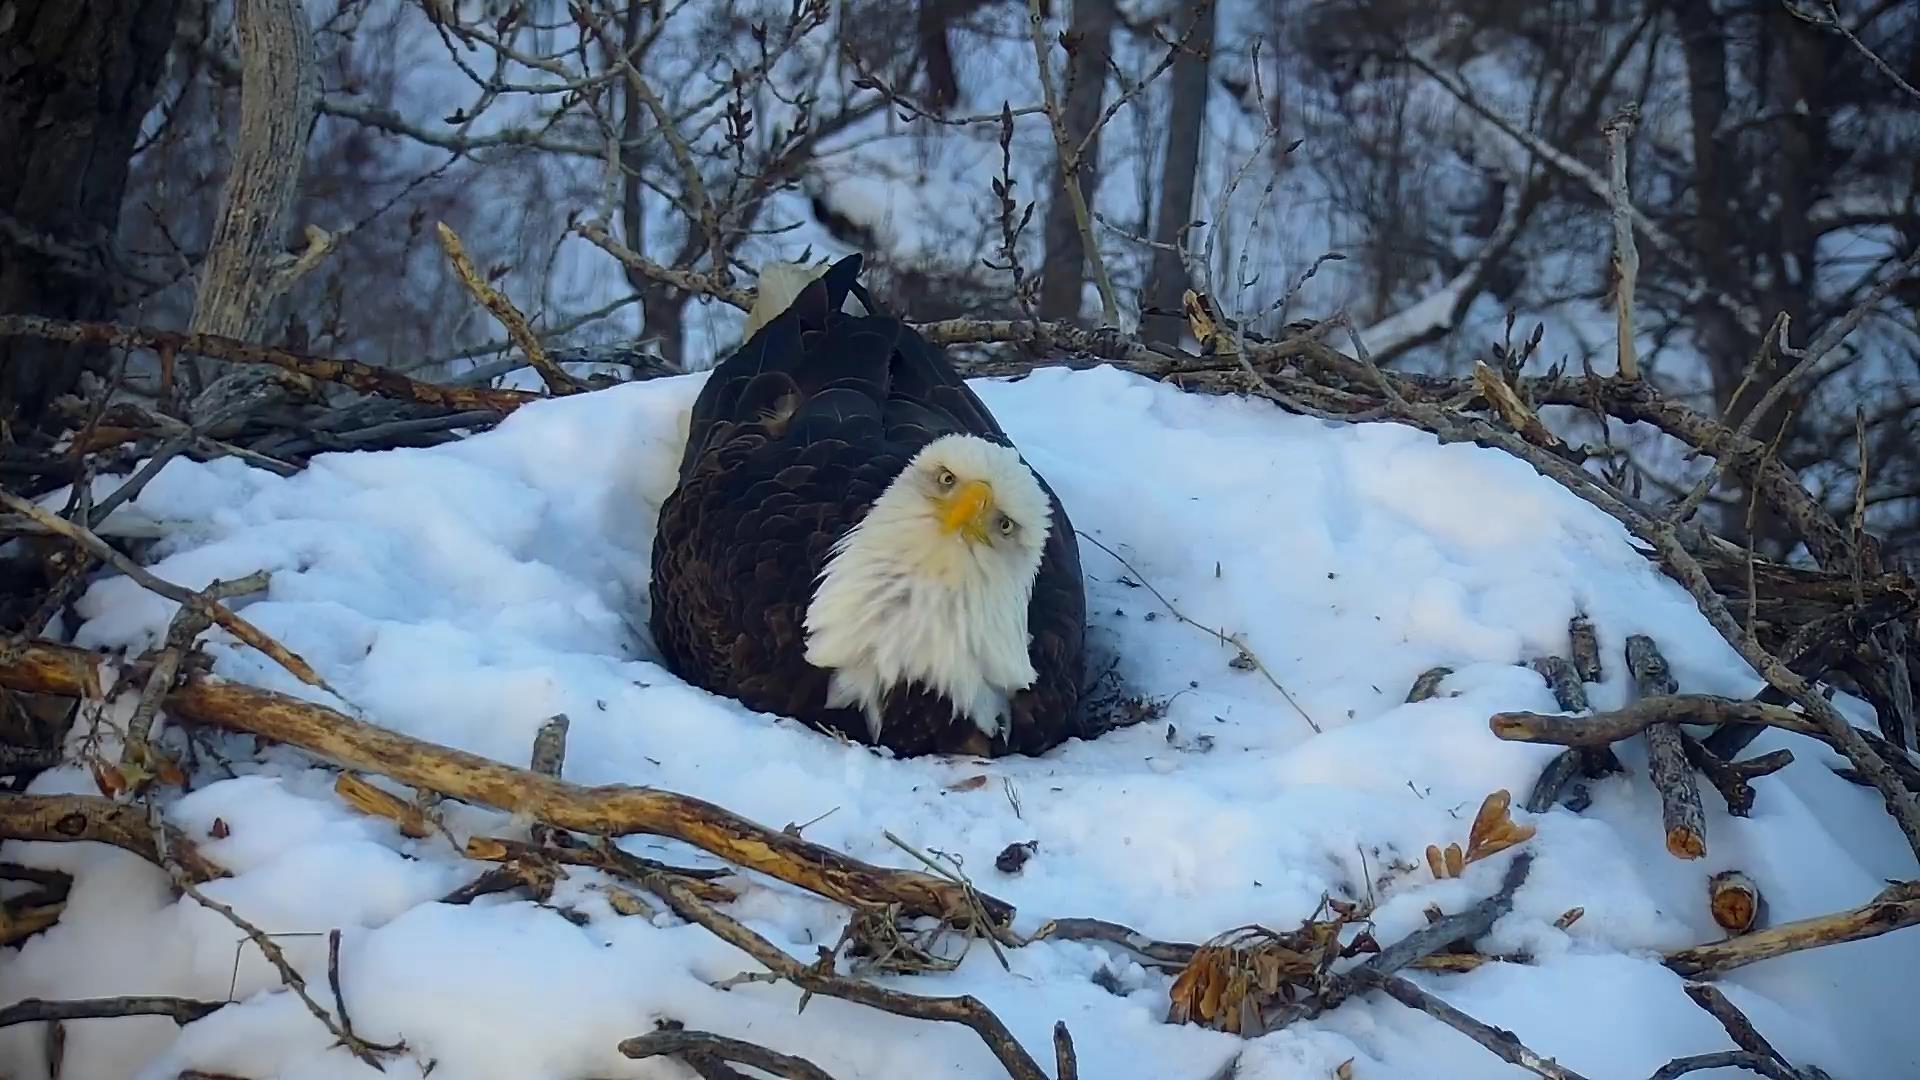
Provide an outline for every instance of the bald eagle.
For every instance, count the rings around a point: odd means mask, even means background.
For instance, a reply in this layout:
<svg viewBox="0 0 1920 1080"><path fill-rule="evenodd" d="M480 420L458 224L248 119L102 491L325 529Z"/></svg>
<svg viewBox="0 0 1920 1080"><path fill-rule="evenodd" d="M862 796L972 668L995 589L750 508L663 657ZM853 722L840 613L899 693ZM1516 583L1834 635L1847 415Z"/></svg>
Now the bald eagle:
<svg viewBox="0 0 1920 1080"><path fill-rule="evenodd" d="M902 756L932 753L1039 754L1080 733L1085 602L1076 538L1062 504L939 350L898 318L883 314L857 279L863 258L855 253L819 273L764 274L748 341L713 370L691 409L677 487L662 505L652 556L650 629L667 668L696 686ZM863 313L843 312L850 294Z"/></svg>

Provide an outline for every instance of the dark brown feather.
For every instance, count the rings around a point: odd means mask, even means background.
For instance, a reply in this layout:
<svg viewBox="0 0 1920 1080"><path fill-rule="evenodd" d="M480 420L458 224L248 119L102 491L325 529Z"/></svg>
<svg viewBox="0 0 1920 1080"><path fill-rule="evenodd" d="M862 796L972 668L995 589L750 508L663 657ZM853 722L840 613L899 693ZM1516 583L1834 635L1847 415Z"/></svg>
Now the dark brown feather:
<svg viewBox="0 0 1920 1080"><path fill-rule="evenodd" d="M688 682L758 709L871 743L865 719L856 709L825 707L829 673L804 660L806 610L835 541L857 522L921 447L943 435L964 431L1011 447L1011 441L942 353L902 322L885 314L849 315L839 309L850 292L873 313L879 309L857 282L860 256L844 259L714 370L694 404L678 487L663 504L652 556L651 630L666 666ZM991 744L942 697L916 684L895 689L884 704L880 744L901 755L960 752L1037 754L1084 733L1081 703L1085 604L1076 538L1060 500L1036 473L1051 502L1051 527L1029 610L1030 656L1039 678L1015 697L1010 735Z"/></svg>

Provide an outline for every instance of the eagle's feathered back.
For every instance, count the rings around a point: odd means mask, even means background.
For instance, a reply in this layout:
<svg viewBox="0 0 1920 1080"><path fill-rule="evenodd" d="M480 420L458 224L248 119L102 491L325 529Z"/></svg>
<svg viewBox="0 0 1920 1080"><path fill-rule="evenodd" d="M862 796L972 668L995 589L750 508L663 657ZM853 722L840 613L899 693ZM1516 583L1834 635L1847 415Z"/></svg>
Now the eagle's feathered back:
<svg viewBox="0 0 1920 1080"><path fill-rule="evenodd" d="M791 304L753 331L747 341L714 369L692 408L678 486L663 505L653 553L651 630L669 668L688 681L746 704L909 754L967 749L1038 753L1079 732L1085 597L1073 529L1055 494L1034 474L1049 506L1045 542L1026 611L1033 684L1011 695L1007 732L988 746L940 693L915 683L888 692L878 737L858 707L828 704L832 672L806 661L808 607L837 542L855 527L923 449L944 435L969 435L1011 448L1011 441L940 351L900 320L882 313L857 280L862 259L855 254L803 284ZM870 315L841 311L851 294Z"/></svg>

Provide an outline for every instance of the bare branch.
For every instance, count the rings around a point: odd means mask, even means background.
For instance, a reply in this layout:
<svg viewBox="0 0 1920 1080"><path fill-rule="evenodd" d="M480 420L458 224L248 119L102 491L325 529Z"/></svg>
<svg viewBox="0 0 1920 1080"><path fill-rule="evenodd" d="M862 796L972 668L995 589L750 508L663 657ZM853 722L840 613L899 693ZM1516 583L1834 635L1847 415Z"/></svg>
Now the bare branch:
<svg viewBox="0 0 1920 1080"><path fill-rule="evenodd" d="M398 372L351 359L322 357L255 344L222 335L154 330L111 323L65 321L27 315L0 315L0 337L23 336L75 343L167 351L237 363L271 366L308 378L337 383L361 392L459 411L508 412L542 395L481 387L443 386L417 381ZM181 431L199 430L181 425Z"/></svg>
<svg viewBox="0 0 1920 1080"><path fill-rule="evenodd" d="M1582 1075L1559 1065L1552 1059L1543 1057L1522 1044L1513 1033L1483 1023L1448 1004L1401 977L1357 969L1352 973L1356 982L1373 989L1377 989L1405 1005L1424 1013L1464 1034L1502 1059L1548 1080L1584 1080Z"/></svg>
<svg viewBox="0 0 1920 1080"><path fill-rule="evenodd" d="M1842 18L1833 0L1820 0L1825 12L1824 18L1804 10L1796 0L1782 0L1783 6L1796 18L1827 31L1841 35L1868 61L1907 95L1920 101L1920 89L1908 82L1886 61L1864 43Z"/></svg>
<svg viewBox="0 0 1920 1080"><path fill-rule="evenodd" d="M557 828L608 836L644 833L675 838L744 866L844 903L898 902L909 912L965 920L974 906L966 891L943 879L912 871L881 868L754 823L703 800L653 788L620 785L585 788L457 750L414 739L319 706L266 690L203 678L193 679L167 697L166 706L175 718L213 724L283 742L353 768L378 771L401 782L458 799L524 814ZM974 894L996 925L1010 921L1014 909L999 898Z"/></svg>
<svg viewBox="0 0 1920 1080"><path fill-rule="evenodd" d="M468 290L502 325L533 367L539 372L550 392L556 395L574 394L583 389L582 384L549 359L542 345L529 327L525 318L507 297L484 280L467 255L457 234L444 222L439 222L436 227L439 241L460 280Z"/></svg>
<svg viewBox="0 0 1920 1080"><path fill-rule="evenodd" d="M993 1012L971 995L935 998L907 994L836 975L825 965L806 966L750 929L699 900L681 884L658 874L649 879L648 886L682 918L697 924L750 955L777 976L811 993L824 994L910 1018L961 1024L975 1031L1014 1080L1048 1080L1044 1072Z"/></svg>
<svg viewBox="0 0 1920 1080"><path fill-rule="evenodd" d="M1682 735L1676 723L1664 722L1650 725L1645 732L1649 750L1649 777L1661 796L1667 848L1678 859L1702 858L1706 853L1704 812L1698 786L1682 744ZM1631 635L1626 642L1626 659L1642 697L1669 696L1677 689L1666 661L1651 638L1644 635Z"/></svg>
<svg viewBox="0 0 1920 1080"><path fill-rule="evenodd" d="M90 530L67 521L1 488L0 504L26 516L52 532L76 543L150 591L198 611L245 643L265 654L304 683L334 692L330 686L302 659L205 592L196 592L160 578L123 555Z"/></svg>
<svg viewBox="0 0 1920 1080"><path fill-rule="evenodd" d="M242 62L240 120L230 168L196 294L188 331L248 339L258 338L266 328L269 307L286 284L276 276L318 97L318 77L306 13L297 0L238 0L235 26Z"/></svg>

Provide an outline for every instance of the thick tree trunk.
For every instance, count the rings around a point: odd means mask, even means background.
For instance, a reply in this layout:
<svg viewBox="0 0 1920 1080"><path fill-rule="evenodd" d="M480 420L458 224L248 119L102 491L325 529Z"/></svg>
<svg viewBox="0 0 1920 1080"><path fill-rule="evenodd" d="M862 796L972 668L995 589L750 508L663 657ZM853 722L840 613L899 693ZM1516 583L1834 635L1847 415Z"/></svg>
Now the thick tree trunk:
<svg viewBox="0 0 1920 1080"><path fill-rule="evenodd" d="M1058 165L1044 223L1045 257L1039 301L1039 315L1051 319L1074 319L1079 315L1086 272L1086 249L1065 184L1078 181L1088 207L1094 204L1099 181L1099 139L1089 141L1075 177L1067 176ZM1073 42L1067 67L1067 91L1062 105L1067 133L1076 143L1092 129L1101 115L1112 34L1118 18L1115 0L1074 0L1068 36Z"/></svg>
<svg viewBox="0 0 1920 1080"><path fill-rule="evenodd" d="M1156 242L1146 287L1145 306L1178 312L1188 277L1184 262L1176 248L1190 219L1197 180L1200 138L1205 125L1210 57L1215 27L1215 5L1207 3L1196 16L1199 20L1188 42L1190 51L1180 54L1171 71L1171 93L1166 130L1167 143L1159 188L1160 203L1154 216L1153 238ZM1173 317L1155 317L1142 320L1150 341L1177 343L1185 323Z"/></svg>
<svg viewBox="0 0 1920 1080"><path fill-rule="evenodd" d="M1685 55L1695 211L1693 247L1707 280L1718 289L1746 301L1766 319L1781 311L1790 316L1794 341L1803 345L1820 329L1808 322L1809 271L1815 264L1812 234L1805 221L1826 140L1825 71L1822 36L1783 10L1760 18L1758 30L1771 40L1760 71L1747 73L1765 88L1764 112L1773 112L1774 149L1760 162L1742 162L1728 134L1730 65L1727 22L1707 5L1676 0L1670 5ZM1761 341L1721 305L1702 302L1692 320L1711 375L1717 406L1736 424L1793 365L1779 358L1741 391ZM1793 545L1794 529L1764 504L1751 514L1745 499L1727 510L1720 527L1727 536L1777 557ZM1786 394L1754 427L1753 436L1769 446L1803 409L1805 386ZM1766 180L1755 184L1751 168Z"/></svg>
<svg viewBox="0 0 1920 1080"><path fill-rule="evenodd" d="M283 265L292 213L319 99L319 79L306 12L299 0L238 0L236 30L242 68L240 120L211 241L198 284L188 330L254 341L264 340L271 322L271 306L293 283L292 267ZM190 406L193 418L218 434L244 422L244 415L284 396L283 384L275 374L256 369L236 369L222 374Z"/></svg>
<svg viewBox="0 0 1920 1080"><path fill-rule="evenodd" d="M98 320L114 315L116 283L104 254L112 248L133 146L162 71L174 31L178 0L0 0L0 144L6 160L0 172L0 312ZM20 426L38 425L53 398L72 389L84 367L103 365L106 352L22 338L0 341L0 421Z"/></svg>
<svg viewBox="0 0 1920 1080"><path fill-rule="evenodd" d="M635 253L648 254L645 206L646 190L641 174L645 156L637 147L648 121L647 110L631 80L622 80L622 140L629 148L622 151L623 174L621 217L625 242ZM673 366L685 371L684 312L690 296L666 285L651 281L638 271L628 267L625 274L631 289L640 294L644 334L654 340L659 355ZM647 5L631 4L622 22L626 50L631 50L645 36L652 11ZM700 243L691 231L676 260L697 257ZM635 56L634 63L644 63L644 56Z"/></svg>

